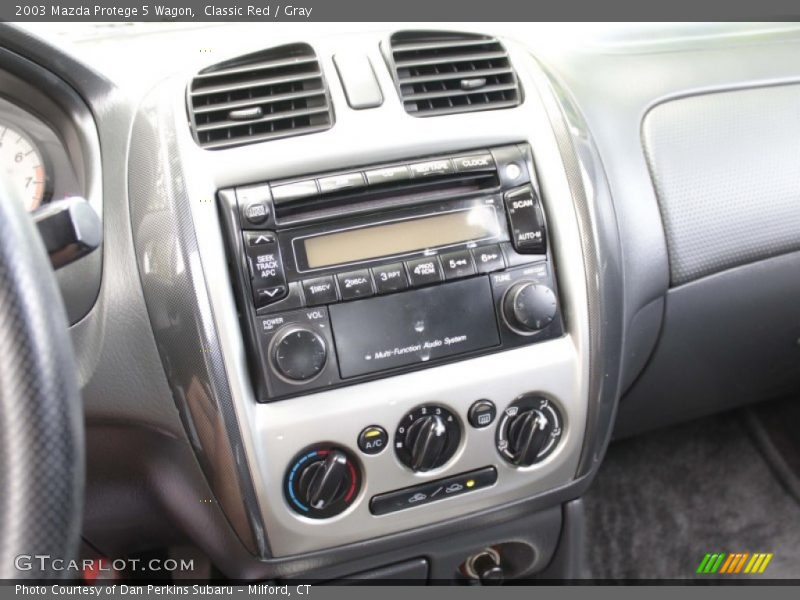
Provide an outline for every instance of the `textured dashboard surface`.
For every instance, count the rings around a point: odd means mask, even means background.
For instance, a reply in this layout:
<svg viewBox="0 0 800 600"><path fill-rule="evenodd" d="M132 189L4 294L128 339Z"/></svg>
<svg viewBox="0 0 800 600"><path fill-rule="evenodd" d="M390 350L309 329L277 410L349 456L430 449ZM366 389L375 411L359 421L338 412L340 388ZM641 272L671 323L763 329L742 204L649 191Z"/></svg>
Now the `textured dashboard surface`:
<svg viewBox="0 0 800 600"><path fill-rule="evenodd" d="M784 85L701 95L671 101L658 105L646 116L643 127L643 140L666 231L670 265L671 285L676 286L728 268L800 249L800 85Z"/></svg>

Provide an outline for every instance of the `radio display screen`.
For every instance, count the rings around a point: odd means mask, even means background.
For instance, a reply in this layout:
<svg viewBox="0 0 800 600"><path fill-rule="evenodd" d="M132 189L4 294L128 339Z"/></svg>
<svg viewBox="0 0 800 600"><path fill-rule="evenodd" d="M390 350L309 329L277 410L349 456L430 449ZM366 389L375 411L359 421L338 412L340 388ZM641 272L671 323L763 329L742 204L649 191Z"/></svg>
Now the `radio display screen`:
<svg viewBox="0 0 800 600"><path fill-rule="evenodd" d="M500 233L495 210L488 206L478 206L473 208L340 231L302 239L308 268L314 269L400 254L405 254L432 248L494 238Z"/></svg>

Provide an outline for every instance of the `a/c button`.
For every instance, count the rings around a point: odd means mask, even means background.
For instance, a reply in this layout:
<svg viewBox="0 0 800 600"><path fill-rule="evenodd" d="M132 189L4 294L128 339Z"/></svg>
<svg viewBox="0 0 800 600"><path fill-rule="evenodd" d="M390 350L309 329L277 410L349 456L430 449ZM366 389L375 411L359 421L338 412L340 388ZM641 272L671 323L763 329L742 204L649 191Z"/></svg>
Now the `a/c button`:
<svg viewBox="0 0 800 600"><path fill-rule="evenodd" d="M385 429L379 426L369 426L360 433L358 439L358 448L364 453L370 455L378 454L386 447L388 440L388 435Z"/></svg>

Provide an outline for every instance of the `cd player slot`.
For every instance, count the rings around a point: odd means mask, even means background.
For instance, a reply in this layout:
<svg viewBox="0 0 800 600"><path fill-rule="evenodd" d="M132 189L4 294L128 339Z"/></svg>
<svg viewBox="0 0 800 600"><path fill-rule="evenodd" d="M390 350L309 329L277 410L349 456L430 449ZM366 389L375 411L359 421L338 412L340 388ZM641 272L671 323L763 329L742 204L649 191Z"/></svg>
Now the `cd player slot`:
<svg viewBox="0 0 800 600"><path fill-rule="evenodd" d="M473 194L498 190L499 186L495 172L483 172L440 177L406 182L402 184L385 184L318 195L283 203L275 203L275 217L279 226L287 226L327 219L340 216L345 208L348 215L363 214L403 206L413 206L457 196L462 197Z"/></svg>

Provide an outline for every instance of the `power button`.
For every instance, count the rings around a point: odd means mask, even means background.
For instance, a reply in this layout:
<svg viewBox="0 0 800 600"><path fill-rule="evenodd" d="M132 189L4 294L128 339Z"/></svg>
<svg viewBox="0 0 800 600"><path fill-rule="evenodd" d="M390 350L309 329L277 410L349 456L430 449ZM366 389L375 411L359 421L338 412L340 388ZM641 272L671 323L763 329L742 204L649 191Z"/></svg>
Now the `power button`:
<svg viewBox="0 0 800 600"><path fill-rule="evenodd" d="M359 434L357 443L360 450L364 453L370 455L374 455L380 453L387 446L388 440L388 435L385 429L379 426L369 426Z"/></svg>

